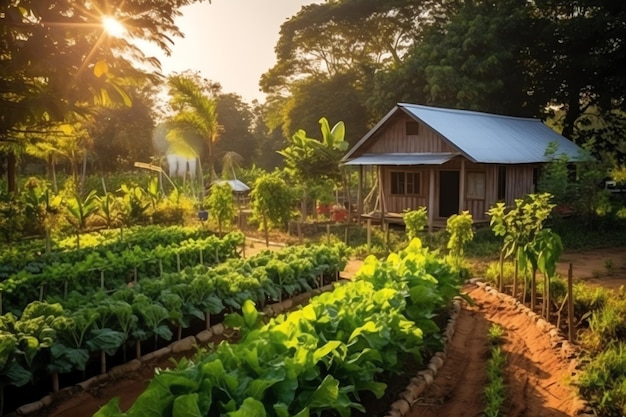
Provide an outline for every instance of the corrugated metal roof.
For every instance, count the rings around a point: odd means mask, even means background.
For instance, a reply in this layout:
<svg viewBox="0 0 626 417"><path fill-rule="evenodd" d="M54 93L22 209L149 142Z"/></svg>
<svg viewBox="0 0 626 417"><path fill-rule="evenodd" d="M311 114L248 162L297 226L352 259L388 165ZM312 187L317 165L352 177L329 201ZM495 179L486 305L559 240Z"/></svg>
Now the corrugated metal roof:
<svg viewBox="0 0 626 417"><path fill-rule="evenodd" d="M233 191L236 192L245 192L250 190L250 189L246 184L241 181L237 179L229 180L224 180L220 179L212 182L212 184L217 184L228 183Z"/></svg>
<svg viewBox="0 0 626 417"><path fill-rule="evenodd" d="M541 120L483 113L472 111L439 108L405 103L399 103L380 120L342 159L342 163L350 165L354 154L358 154L358 149L365 143L376 138L375 134L383 128L387 120L399 111L403 111L412 118L428 126L438 133L455 149L462 155L474 162L481 163L515 164L547 162L546 151L549 144L554 141L558 146L557 155L564 154L573 162L581 158L581 148L545 125Z"/></svg>
<svg viewBox="0 0 626 417"><path fill-rule="evenodd" d="M383 166L396 165L439 165L448 161L457 155L457 154L450 153L383 153L381 154L364 154L345 163L345 165L379 165Z"/></svg>
<svg viewBox="0 0 626 417"><path fill-rule="evenodd" d="M554 142L558 145L557 154L566 154L570 160L577 160L580 156L581 149L571 141L555 132L538 119L523 118L490 114L471 111L448 109L401 103L397 106L404 110L410 115L428 125L448 140L471 160L480 163L493 163L510 164L548 162L545 154L548 144Z"/></svg>

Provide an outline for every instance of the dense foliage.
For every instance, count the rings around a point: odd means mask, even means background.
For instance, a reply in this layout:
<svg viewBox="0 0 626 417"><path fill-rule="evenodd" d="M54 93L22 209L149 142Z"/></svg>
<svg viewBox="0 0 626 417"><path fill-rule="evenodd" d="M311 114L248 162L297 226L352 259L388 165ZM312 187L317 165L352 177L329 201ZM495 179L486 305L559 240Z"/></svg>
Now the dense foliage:
<svg viewBox="0 0 626 417"><path fill-rule="evenodd" d="M250 302L244 302L242 315L229 318L229 322L243 331L243 338L238 344L221 343L215 351L198 357L194 362L181 361L177 369L160 371L126 414L120 412L117 400L113 400L97 413L97 417L130 416L144 416L150 410L162 416L204 415L223 416L274 416L278 417L315 415L327 410L342 416L349 416L352 409L364 411L359 399L365 391L381 398L387 385L379 380L384 373L401 371L405 360L412 357L419 362L431 349L439 347L439 329L431 319L459 292L459 277L434 254L422 248L419 240L414 240L405 251L390 256L387 261L367 260L356 281L338 287L332 292L313 298L308 305L285 316L278 316L261 326L259 314Z"/></svg>
<svg viewBox="0 0 626 417"><path fill-rule="evenodd" d="M81 294L74 292L66 296L47 297L46 301L34 301L17 313L8 313L0 316L0 344L2 348L0 362L0 379L3 384L22 385L41 381L48 374L56 378L56 374L85 369L88 363L99 358L102 372L106 371L106 354L111 355L121 350L125 357L128 346L134 342L137 356L141 355L140 344L147 341L156 349L160 340L170 340L176 330L179 338L182 330L201 320L208 322L210 314L218 314L226 310L241 309L245 302L253 302L258 305L279 300L285 295L295 295L336 279L338 272L345 267L346 246L323 246L309 247L295 246L280 252L265 252L249 259L230 259L214 267L199 265L176 272L140 279L132 286L118 285L113 293L103 291L94 286L94 290Z"/></svg>

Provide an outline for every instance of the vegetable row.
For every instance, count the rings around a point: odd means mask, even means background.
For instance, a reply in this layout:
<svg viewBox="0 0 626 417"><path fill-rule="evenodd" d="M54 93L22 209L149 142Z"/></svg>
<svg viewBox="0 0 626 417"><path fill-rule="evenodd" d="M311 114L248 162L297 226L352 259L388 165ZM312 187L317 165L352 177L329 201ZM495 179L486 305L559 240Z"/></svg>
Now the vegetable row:
<svg viewBox="0 0 626 417"><path fill-rule="evenodd" d="M214 268L201 265L152 279L141 279L132 287L124 286L110 296L101 291L88 296L73 293L65 300L30 303L19 316L10 313L0 316L0 384L21 386L29 382L33 383L51 376L53 387L58 386L58 374L86 369L90 361L96 365L99 359L101 372L106 372L106 356L118 353L126 360L127 351L134 346L136 356L140 356L142 347L157 348L160 341L172 339L174 331L180 337L182 329L205 320L209 326L210 315L240 307L247 299L259 304L279 299L283 294L300 292L320 284L319 277L334 278L345 265L347 248L343 245L335 246L291 247L279 252L265 252L249 259L232 259Z"/></svg>
<svg viewBox="0 0 626 417"><path fill-rule="evenodd" d="M196 416L263 417L307 417L313 415L336 415L348 417L354 409L365 412L361 399L367 393L381 399L387 389L382 377L400 373L408 360L422 361L424 357L440 347L440 330L433 320L459 293L460 281L458 274L438 256L422 248L417 238L405 250L382 261L369 257L354 281L312 299L309 304L298 311L272 319L265 325L252 302L245 301L241 314L228 315L226 323L242 330L242 340L236 344L222 342L213 352L200 354L192 361L180 361L176 369L160 371L126 413L119 410L119 399L112 400L96 413L95 417L134 417L150 415L169 417Z"/></svg>
<svg viewBox="0 0 626 417"><path fill-rule="evenodd" d="M81 235L81 249L74 249L75 243L75 237L65 239L55 244L50 253L45 253L45 244L42 240L29 241L15 245L3 251L0 257L0 281L22 270L26 270L32 273L41 273L46 266L57 263L74 263L82 261L95 252L104 257L109 252L120 252L138 246L145 250L154 249L159 246L170 246L186 240L192 239L196 240L205 238L213 234L204 228L175 226L164 227L151 225L125 229L105 230Z"/></svg>
<svg viewBox="0 0 626 417"><path fill-rule="evenodd" d="M0 291L2 295L2 310L7 311L21 311L25 305L34 300L43 300L47 297L65 295L72 291L87 294L100 290L110 290L130 281L135 281L140 277L155 277L167 272L177 271L188 265L205 264L212 265L229 258L237 257L245 238L242 233L231 233L220 239L216 235L197 240L189 239L172 245L146 249L138 246L118 252L108 251L104 253L95 251L88 255L82 261L47 264L40 273L22 270L0 283Z"/></svg>

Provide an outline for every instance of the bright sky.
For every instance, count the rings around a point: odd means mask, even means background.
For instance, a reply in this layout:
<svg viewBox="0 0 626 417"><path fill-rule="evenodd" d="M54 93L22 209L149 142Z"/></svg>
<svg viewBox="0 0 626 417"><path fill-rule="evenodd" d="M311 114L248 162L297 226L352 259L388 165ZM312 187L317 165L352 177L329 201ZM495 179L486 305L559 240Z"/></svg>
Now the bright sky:
<svg viewBox="0 0 626 417"><path fill-rule="evenodd" d="M158 51L150 51L161 61L164 74L188 70L199 71L203 77L221 84L225 93L235 93L241 95L246 102L251 102L254 98L264 102L265 98L258 85L261 75L276 63L274 48L278 39L281 25L284 21L298 12L303 5L324 2L320 0L212 0L211 4L206 1L182 8L183 14L176 22L186 38L174 38L173 54L169 58Z"/></svg>

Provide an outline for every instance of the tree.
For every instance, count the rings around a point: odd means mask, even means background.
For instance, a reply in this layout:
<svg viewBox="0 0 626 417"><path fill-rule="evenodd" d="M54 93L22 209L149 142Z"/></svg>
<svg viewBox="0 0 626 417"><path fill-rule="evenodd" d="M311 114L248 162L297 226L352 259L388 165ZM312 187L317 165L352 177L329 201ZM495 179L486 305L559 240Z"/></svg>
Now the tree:
<svg viewBox="0 0 626 417"><path fill-rule="evenodd" d="M266 245L269 246L269 227L276 226L283 228L287 227L291 214L292 193L288 185L275 173L273 174L264 174L256 180L250 195L252 203L253 216L261 221L261 225L265 233Z"/></svg>
<svg viewBox="0 0 626 417"><path fill-rule="evenodd" d="M270 127L282 126L284 138L289 138L295 125L309 131L314 128L319 114L324 114L330 118L340 118L351 126L350 142L354 143L367 131L371 118L365 106L365 102L371 88L373 76L379 70L397 65L401 62L406 51L420 35L422 24L436 14L431 9L432 1L386 0L343 0L308 5L281 26L280 38L276 46L277 64L262 76L260 83L261 89L268 94L272 123Z"/></svg>
<svg viewBox="0 0 626 417"><path fill-rule="evenodd" d="M216 102L206 83L199 79L199 77L188 74L178 74L168 77L170 100L170 105L176 113L168 119L169 136L180 141L189 142L188 137L195 135L201 139L206 147L208 155L207 157L209 177L211 181L217 178L215 171L215 145L219 138L219 128L216 110Z"/></svg>
<svg viewBox="0 0 626 417"><path fill-rule="evenodd" d="M617 110L621 110L622 126L626 107L626 74L624 70L626 63L626 46L623 41L626 37L626 4L619 2L584 0L574 2L562 0L535 2L535 24L529 29L534 31L535 37L529 47L529 55L532 60L529 66L528 89L539 97L544 97L553 108L560 108L564 113L562 134L569 138L576 138L578 129L585 124L585 114L587 110L595 107L595 113L607 118ZM623 153L620 158L626 158Z"/></svg>
<svg viewBox="0 0 626 417"><path fill-rule="evenodd" d="M220 139L216 144L216 154L221 157L227 153L234 152L241 156L243 164L250 165L254 159L257 148L257 143L252 132L252 125L254 117L252 110L249 105L242 101L241 95L232 94L218 94L215 99L216 103L216 111L220 132Z"/></svg>
<svg viewBox="0 0 626 417"><path fill-rule="evenodd" d="M218 230L220 237L222 234L222 225L229 225L232 221L235 215L235 204L233 196L233 192L229 184L224 182L225 183L214 183L211 187L209 195L207 198L207 204L212 214L216 219L218 223Z"/></svg>
<svg viewBox="0 0 626 417"><path fill-rule="evenodd" d="M0 143L4 144L20 140L20 134L38 132L54 122L63 122L69 114L85 115L95 106L105 106L120 103L130 106L132 101L123 88L130 83L148 79L156 80L155 76L140 68L141 63L152 69L159 69L159 63L154 58L146 57L132 40L141 39L155 44L169 54L172 36L182 36L173 19L180 14L179 8L194 1L178 0L174 2L148 1L126 1L114 6L98 1L85 1L52 0L47 2L24 0L4 2L0 8L2 23L0 27ZM100 22L105 15L111 15L124 24L127 32L124 37L108 36ZM15 159L10 150L5 150L10 191L15 191Z"/></svg>
<svg viewBox="0 0 626 417"><path fill-rule="evenodd" d="M287 137L298 128L309 132L317 129L319 125L319 114L323 114L329 119L342 119L351 129L347 141L353 146L369 129L368 123L370 118L365 104L367 95L363 91L357 74L353 72L333 75L325 75L313 76L292 85L292 94L285 104L283 112L282 127L283 135Z"/></svg>
<svg viewBox="0 0 626 417"><path fill-rule="evenodd" d="M302 198L301 221L306 220L307 194L308 190L313 184L321 179L330 179L336 182L340 182L342 178L342 173L339 166L339 161L348 147L348 143L344 140L345 134L345 126L343 122L338 122L331 129L326 118L322 117L319 121L323 138L319 140L307 137L306 132L300 128L293 136L291 143L279 153L285 157L286 171L302 186Z"/></svg>
<svg viewBox="0 0 626 417"><path fill-rule="evenodd" d="M523 86L524 49L528 42L528 32L524 30L528 22L527 9L523 0L507 0L494 4L486 2L465 2L456 10L450 10L444 24L429 26L424 32L423 40L412 48L408 57L398 67L377 75L377 87L374 93L384 96L369 100L371 105L381 108L381 101L388 107L382 111L388 112L390 101L407 101L445 107L458 108L514 115L528 115L537 112L536 108L524 108L528 98ZM392 99L385 98L391 94Z"/></svg>
<svg viewBox="0 0 626 417"><path fill-rule="evenodd" d="M90 153L96 164L102 171L107 172L131 169L136 161L149 161L154 152L151 140L151 134L155 125L152 107L154 103L152 97L155 93L154 89L147 86L141 89L129 88L128 92L132 99L133 104L131 108L106 108L100 109L90 118L90 122L86 126L93 140L93 146Z"/></svg>

